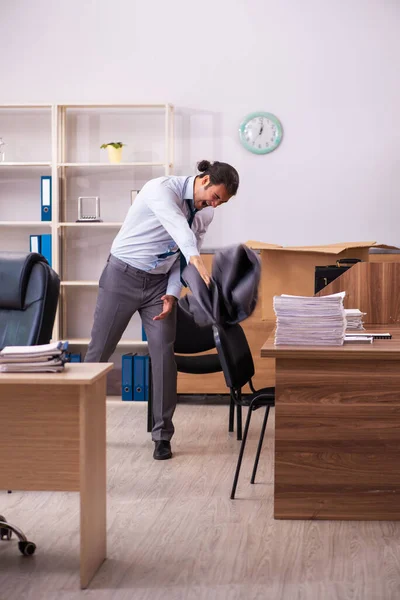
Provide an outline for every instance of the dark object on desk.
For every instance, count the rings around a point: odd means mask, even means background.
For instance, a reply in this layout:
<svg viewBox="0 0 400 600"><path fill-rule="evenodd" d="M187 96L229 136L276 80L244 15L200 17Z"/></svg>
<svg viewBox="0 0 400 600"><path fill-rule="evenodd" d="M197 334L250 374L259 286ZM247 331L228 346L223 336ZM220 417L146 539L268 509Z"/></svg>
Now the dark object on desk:
<svg viewBox="0 0 400 600"><path fill-rule="evenodd" d="M372 339L381 339L385 340L392 339L392 335L389 333L372 333L368 335L370 335L374 338Z"/></svg>
<svg viewBox="0 0 400 600"><path fill-rule="evenodd" d="M336 265L320 266L315 266L315 288L314 293L316 294L330 283L340 276L358 262L363 262L357 258L344 258L337 261Z"/></svg>
<svg viewBox="0 0 400 600"><path fill-rule="evenodd" d="M400 263L386 262L381 263L359 262L337 279L318 292L318 296L322 296L343 291L347 292L344 302L345 309L357 307L362 312L367 314L365 321L368 325L379 325L381 330L385 332L392 326L400 323L399 285L400 277Z"/></svg>
<svg viewBox="0 0 400 600"><path fill-rule="evenodd" d="M216 252L213 262L210 288L205 284L195 267L189 264L182 273L184 279L188 284L192 294L180 299L179 304L182 310L193 316L196 323L201 326L217 324L225 325L232 325L243 321L253 313L257 302L261 270L260 261L256 253L245 245L237 245L224 248Z"/></svg>
<svg viewBox="0 0 400 600"><path fill-rule="evenodd" d="M177 326L175 343L174 347L175 357L178 372L193 374L204 374L222 372L222 367L218 353L201 354L215 348L215 344L212 327L211 326L201 327L196 324L192 315L182 310L179 302L177 306ZM231 396L229 415L229 432L234 432L234 416L235 404ZM241 407L237 408L237 439L241 440L242 433L241 418ZM152 415L151 396L148 405L148 419L147 430L150 432L152 428Z"/></svg>
<svg viewBox="0 0 400 600"><path fill-rule="evenodd" d="M263 388L259 390L255 390L252 383L252 378L255 373L254 365L250 349L245 335L240 325L224 326L213 325L213 330L216 347L219 355L227 387L231 390L231 396L238 407L247 406L248 412L245 426L230 498L234 500L240 470L248 433L252 412L263 406L266 408L262 426L251 479L251 483L254 483L270 408L275 405L275 388ZM253 393L249 395L242 396L242 388L248 383Z"/></svg>
<svg viewBox="0 0 400 600"><path fill-rule="evenodd" d="M346 337L371 337L374 339L381 339L385 340L392 339L392 335L389 333L385 333L360 331L354 330L356 331L346 331Z"/></svg>
<svg viewBox="0 0 400 600"><path fill-rule="evenodd" d="M9 346L21 345L26 346L45 344L50 342L57 308L60 286L60 280L57 274L51 268L44 257L38 253L0 252L0 349ZM28 541L23 533L16 527L6 522L4 518L0 516L0 540L10 540L13 531L19 538L19 548L23 555L33 555L36 545Z"/></svg>

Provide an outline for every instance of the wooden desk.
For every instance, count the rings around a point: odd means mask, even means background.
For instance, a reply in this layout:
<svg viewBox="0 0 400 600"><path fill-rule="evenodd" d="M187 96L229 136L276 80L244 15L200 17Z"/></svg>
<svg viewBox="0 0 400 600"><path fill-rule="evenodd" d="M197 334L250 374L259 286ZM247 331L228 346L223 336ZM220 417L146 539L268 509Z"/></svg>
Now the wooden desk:
<svg viewBox="0 0 400 600"><path fill-rule="evenodd" d="M274 493L274 517L281 519L313 519L400 520L400 326L390 325L365 326L368 331L391 332L393 340L376 340L370 345L347 345L336 347L274 346L273 333L261 349L261 357L276 358L275 488Z"/></svg>
<svg viewBox="0 0 400 600"><path fill-rule="evenodd" d="M106 557L106 391L106 373L112 369L112 363L102 364L67 364L63 373L41 374L15 373L0 373L0 418L1 422L0 449L0 482L3 489L25 490L80 491L80 581L82 589L86 587L99 567ZM40 553L40 540L35 540L38 545L38 553ZM8 518L12 523L12 514Z"/></svg>

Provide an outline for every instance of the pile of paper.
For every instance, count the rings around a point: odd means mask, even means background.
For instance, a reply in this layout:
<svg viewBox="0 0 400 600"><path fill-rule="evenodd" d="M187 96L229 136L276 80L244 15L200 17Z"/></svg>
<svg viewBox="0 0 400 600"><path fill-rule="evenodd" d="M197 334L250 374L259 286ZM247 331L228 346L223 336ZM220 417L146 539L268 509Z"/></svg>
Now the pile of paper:
<svg viewBox="0 0 400 600"><path fill-rule="evenodd" d="M347 324L347 330L364 330L363 317L367 314L362 312L358 309L345 309L345 313Z"/></svg>
<svg viewBox="0 0 400 600"><path fill-rule="evenodd" d="M64 370L64 364L66 361L66 351L68 347L68 342L60 341L42 345L30 346L9 346L0 351L0 372L60 372Z"/></svg>
<svg viewBox="0 0 400 600"><path fill-rule="evenodd" d="M343 304L345 292L336 294L318 297L307 297L283 295L274 297L274 310L277 318L276 322L275 345L343 345L346 326L346 319Z"/></svg>

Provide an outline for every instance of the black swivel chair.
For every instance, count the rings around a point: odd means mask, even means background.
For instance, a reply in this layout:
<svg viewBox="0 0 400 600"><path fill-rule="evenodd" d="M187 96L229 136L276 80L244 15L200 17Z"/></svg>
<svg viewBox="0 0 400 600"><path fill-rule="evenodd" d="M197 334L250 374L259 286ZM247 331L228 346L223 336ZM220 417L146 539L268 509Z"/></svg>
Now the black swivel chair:
<svg viewBox="0 0 400 600"><path fill-rule="evenodd" d="M36 253L0 252L0 350L6 346L23 345L36 345L50 343L58 302L60 286L60 280L57 274L52 270L43 256ZM36 548L35 544L29 542L21 530L5 521L4 517L0 515L0 540L10 540L13 531L19 539L19 548L23 555L32 555Z"/></svg>
<svg viewBox="0 0 400 600"><path fill-rule="evenodd" d="M250 483L254 483L269 413L269 408L275 405L275 388L271 387L255 390L252 383L252 378L255 373L254 365L251 352L245 335L241 326L237 325L223 327L214 325L213 329L215 344L220 360L226 383L237 406L248 406L248 412L246 421L230 498L234 500L240 470L248 433L252 412L263 406L266 408ZM241 390L248 383L253 394L243 396Z"/></svg>
<svg viewBox="0 0 400 600"><path fill-rule="evenodd" d="M186 312L182 310L178 303L177 308L177 327L175 345L174 344L175 358L178 372L193 374L206 374L219 372L223 371L218 353L204 354L199 354L215 348L215 344L212 326L200 327L193 320ZM234 416L235 406L237 406L237 439L242 440L242 433L241 406L235 404L233 397L231 393L229 416L229 432L234 432ZM151 399L152 393L149 394L147 428L149 433L152 428L152 404Z"/></svg>

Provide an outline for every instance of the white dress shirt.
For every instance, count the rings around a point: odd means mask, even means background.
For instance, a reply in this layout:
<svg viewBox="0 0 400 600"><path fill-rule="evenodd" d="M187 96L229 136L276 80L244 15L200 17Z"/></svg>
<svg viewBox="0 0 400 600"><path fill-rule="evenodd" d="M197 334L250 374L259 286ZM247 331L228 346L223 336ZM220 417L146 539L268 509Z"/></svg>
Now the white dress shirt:
<svg viewBox="0 0 400 600"><path fill-rule="evenodd" d="M179 298L182 286L180 280L180 250L188 263L191 256L199 255L203 238L213 218L213 207L207 207L196 213L191 228L189 227L190 209L185 200L189 200L193 210L195 177L170 176L149 180L138 194L129 210L122 226L112 244L111 254L133 267L151 273L170 273L166 293Z"/></svg>

